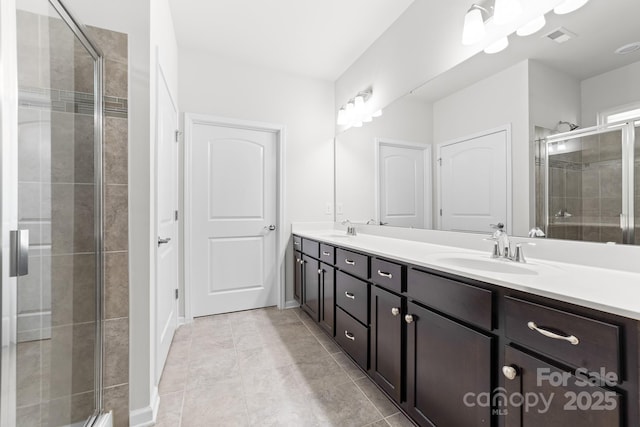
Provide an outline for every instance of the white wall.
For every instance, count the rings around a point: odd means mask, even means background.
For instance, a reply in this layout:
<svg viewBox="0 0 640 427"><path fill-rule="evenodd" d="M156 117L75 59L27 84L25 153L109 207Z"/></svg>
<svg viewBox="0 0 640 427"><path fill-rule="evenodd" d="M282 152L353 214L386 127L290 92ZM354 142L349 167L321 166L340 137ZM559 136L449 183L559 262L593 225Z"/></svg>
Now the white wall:
<svg viewBox="0 0 640 427"><path fill-rule="evenodd" d="M528 79L528 61L525 60L495 75L437 101L434 104L434 143L439 144L511 123L512 149L512 178L513 221L511 233L517 235L526 235L529 228L529 106Z"/></svg>
<svg viewBox="0 0 640 427"><path fill-rule="evenodd" d="M582 96L582 121L581 126L586 127L596 125L598 112L619 106L640 102L640 84L639 80L640 72L640 61L617 69L585 80L581 82Z"/></svg>
<svg viewBox="0 0 640 427"><path fill-rule="evenodd" d="M180 111L254 121L282 124L286 127L286 207L286 224L282 224L289 237L290 222L319 221L333 221L333 214L325 215L326 204L333 204L333 146L334 124L333 116L334 96L334 87L332 82L297 76L238 62L222 57L180 48L179 75ZM287 300L293 299L290 265L287 269ZM287 263L292 256L287 256Z"/></svg>
<svg viewBox="0 0 640 427"><path fill-rule="evenodd" d="M529 92L531 135L534 136L534 126L540 126L549 129L555 129L560 121L565 121L581 124L581 103L580 82L574 77L534 60L529 60Z"/></svg>
<svg viewBox="0 0 640 427"><path fill-rule="evenodd" d="M362 128L352 128L336 136L336 206L342 205L342 214L337 213L336 218L339 222L346 219L356 222L365 222L376 217L375 194L375 138L391 139L426 144L432 144L432 106L422 100L409 95L398 100L385 109L383 116L374 119L372 123L366 123Z"/></svg>

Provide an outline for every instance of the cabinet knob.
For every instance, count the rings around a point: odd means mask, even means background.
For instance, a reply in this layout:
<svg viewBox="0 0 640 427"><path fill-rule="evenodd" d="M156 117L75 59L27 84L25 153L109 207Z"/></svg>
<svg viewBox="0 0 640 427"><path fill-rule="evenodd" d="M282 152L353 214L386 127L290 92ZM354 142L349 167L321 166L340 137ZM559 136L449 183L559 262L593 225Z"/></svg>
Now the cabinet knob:
<svg viewBox="0 0 640 427"><path fill-rule="evenodd" d="M508 366L503 366L502 369L503 374L506 378L510 380L514 380L517 377L518 373L517 369L515 367L507 365Z"/></svg>
<svg viewBox="0 0 640 427"><path fill-rule="evenodd" d="M318 272L319 275L322 275L324 271L323 269L319 269Z"/></svg>
<svg viewBox="0 0 640 427"><path fill-rule="evenodd" d="M391 310L392 315L394 316L398 316L400 312L400 309L396 307L393 307Z"/></svg>
<svg viewBox="0 0 640 427"><path fill-rule="evenodd" d="M301 263L301 259L297 258L296 261L296 263L300 264Z"/></svg>
<svg viewBox="0 0 640 427"><path fill-rule="evenodd" d="M414 322L414 318L413 315L409 314L408 314L406 315L405 316L405 320L407 324L410 324Z"/></svg>

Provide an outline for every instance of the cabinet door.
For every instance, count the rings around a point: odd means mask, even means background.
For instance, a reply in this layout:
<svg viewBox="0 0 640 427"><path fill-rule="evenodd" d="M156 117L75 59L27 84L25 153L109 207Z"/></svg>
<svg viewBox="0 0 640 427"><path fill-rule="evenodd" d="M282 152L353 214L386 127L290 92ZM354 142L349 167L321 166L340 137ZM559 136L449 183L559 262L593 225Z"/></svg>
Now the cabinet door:
<svg viewBox="0 0 640 427"><path fill-rule="evenodd" d="M510 347L506 347L505 354L504 384L508 401L495 399L499 403L495 409L505 416L505 427L569 426L592 427L617 427L621 426L622 401L621 396L615 392L584 381L588 377L585 373L581 378L571 375L530 355ZM525 405L519 405L514 396L524 396Z"/></svg>
<svg viewBox="0 0 640 427"><path fill-rule="evenodd" d="M320 262L320 301L321 305L320 310L320 325L333 337L335 333L335 271L334 267L328 265Z"/></svg>
<svg viewBox="0 0 640 427"><path fill-rule="evenodd" d="M319 310L320 306L319 297L319 292L320 262L306 255L303 255L302 272L303 278L302 287L302 307L317 323L319 320Z"/></svg>
<svg viewBox="0 0 640 427"><path fill-rule="evenodd" d="M402 337L403 313L403 298L375 286L371 286L371 323L370 356L371 360L370 375L384 390L398 402L401 401L402 356L403 341Z"/></svg>
<svg viewBox="0 0 640 427"><path fill-rule="evenodd" d="M302 292L302 255L299 251L294 251L294 297L298 302L302 302L301 296Z"/></svg>
<svg viewBox="0 0 640 427"><path fill-rule="evenodd" d="M407 326L407 410L420 425L429 426L491 426L491 411L489 407L465 405L465 396L469 393L476 395L491 392L491 373L492 369L491 356L492 338L409 302L405 319Z"/></svg>

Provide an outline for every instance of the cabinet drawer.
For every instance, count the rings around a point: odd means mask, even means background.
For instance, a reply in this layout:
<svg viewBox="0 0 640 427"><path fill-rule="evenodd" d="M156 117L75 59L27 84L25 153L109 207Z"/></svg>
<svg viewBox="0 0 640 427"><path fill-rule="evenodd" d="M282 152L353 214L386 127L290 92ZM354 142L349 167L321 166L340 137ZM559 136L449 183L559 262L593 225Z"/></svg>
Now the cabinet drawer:
<svg viewBox="0 0 640 427"><path fill-rule="evenodd" d="M348 275L340 271L336 271L336 304L364 324L368 326L368 297L369 285L365 282Z"/></svg>
<svg viewBox="0 0 640 427"><path fill-rule="evenodd" d="M492 291L416 270L410 270L408 274L407 287L407 296L423 304L462 320L476 325L487 330L492 330Z"/></svg>
<svg viewBox="0 0 640 427"><path fill-rule="evenodd" d="M302 238L298 236L293 236L293 240L294 250L301 251L302 249Z"/></svg>
<svg viewBox="0 0 640 427"><path fill-rule="evenodd" d="M320 260L325 263L332 265L336 264L335 263L335 248L332 246L322 243L320 245Z"/></svg>
<svg viewBox="0 0 640 427"><path fill-rule="evenodd" d="M319 242L318 242L304 238L302 240L302 252L317 259L319 256L319 246L320 246Z"/></svg>
<svg viewBox="0 0 640 427"><path fill-rule="evenodd" d="M369 256L364 255L338 248L336 251L336 265L341 269L364 279L369 279Z"/></svg>
<svg viewBox="0 0 640 427"><path fill-rule="evenodd" d="M341 309L337 307L336 312L336 341L365 371L368 367L368 347L369 345L368 328L364 326L354 319Z"/></svg>
<svg viewBox="0 0 640 427"><path fill-rule="evenodd" d="M404 291L403 286L403 279L405 268L404 266L377 258L373 258L371 262L371 281L377 284L399 293Z"/></svg>
<svg viewBox="0 0 640 427"><path fill-rule="evenodd" d="M510 297L505 297L505 332L507 337L536 351L578 368L585 368L591 371L599 371L602 367L608 372L615 372L620 378L620 331L618 326L548 307ZM555 338L547 336L549 332L555 334Z"/></svg>

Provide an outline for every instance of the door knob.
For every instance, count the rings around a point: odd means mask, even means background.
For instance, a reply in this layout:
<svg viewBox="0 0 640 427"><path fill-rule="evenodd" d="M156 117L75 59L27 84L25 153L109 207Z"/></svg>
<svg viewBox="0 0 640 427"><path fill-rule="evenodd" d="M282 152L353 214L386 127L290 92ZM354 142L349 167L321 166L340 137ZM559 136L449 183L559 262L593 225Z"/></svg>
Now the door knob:
<svg viewBox="0 0 640 427"><path fill-rule="evenodd" d="M276 230L276 226L274 225L268 225L270 226L265 226L264 229L268 231L272 231Z"/></svg>
<svg viewBox="0 0 640 427"><path fill-rule="evenodd" d="M395 307L394 306L391 310L391 312L393 316L397 316L400 312L399 308Z"/></svg>
<svg viewBox="0 0 640 427"><path fill-rule="evenodd" d="M171 240L171 238L160 238L159 236L158 241L158 246L159 246L163 244L168 244Z"/></svg>
<svg viewBox="0 0 640 427"><path fill-rule="evenodd" d="M410 324L414 322L414 318L413 315L409 314L408 314L406 315L405 316L405 320L407 324Z"/></svg>

